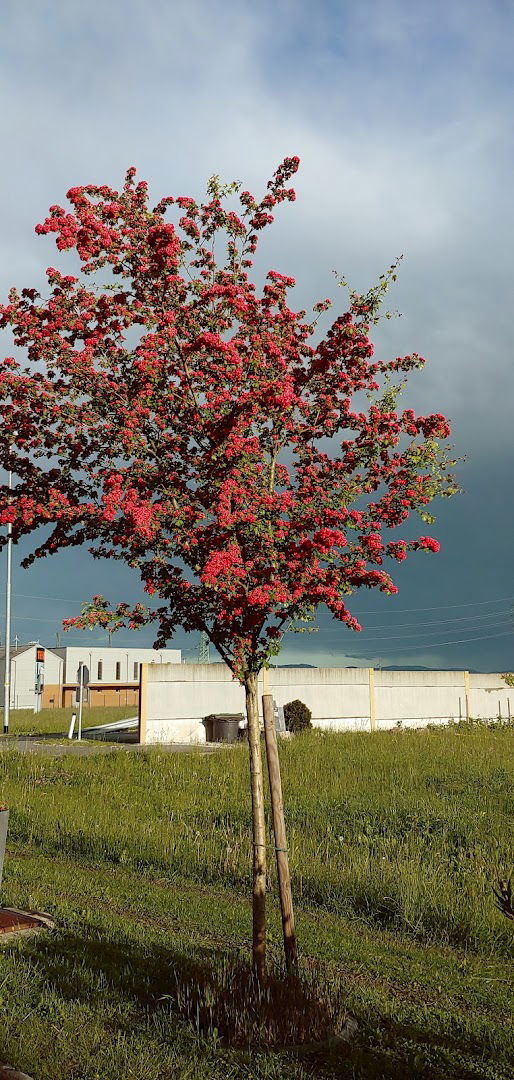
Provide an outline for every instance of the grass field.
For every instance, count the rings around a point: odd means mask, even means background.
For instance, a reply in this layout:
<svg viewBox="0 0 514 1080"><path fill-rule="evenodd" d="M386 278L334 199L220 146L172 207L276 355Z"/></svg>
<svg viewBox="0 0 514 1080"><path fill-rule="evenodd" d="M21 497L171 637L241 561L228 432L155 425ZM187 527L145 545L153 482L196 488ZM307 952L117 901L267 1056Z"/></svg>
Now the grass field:
<svg viewBox="0 0 514 1080"><path fill-rule="evenodd" d="M36 735L48 735L53 734L60 738L67 736L73 711L78 715L78 705L73 708L59 709L44 709L37 713L30 709L10 710L9 727L9 736ZM118 719L126 719L137 715L137 705L122 707L101 707L89 708L84 705L83 714L83 728L91 727L112 722ZM3 723L3 709L0 709L0 723Z"/></svg>
<svg viewBox="0 0 514 1080"><path fill-rule="evenodd" d="M514 951L514 926L496 910L491 885L509 873L513 861L514 781L514 730L475 728L359 735L325 735L313 732L281 744L289 848L303 973L335 1016L345 1008L360 1024L348 1053L327 1049L299 1056L291 1051L229 1049L215 1032L199 1034L194 1007L196 986L207 999L233 989L238 1008L251 928L248 763L244 745L216 754L172 755L153 750L132 755L119 750L103 757L49 759L7 750L0 756L0 799L12 807L2 903L51 912L57 923L55 932L1 948L0 958L0 1055L41 1080L194 1080L342 1077L511 1080L514 1069L512 958ZM280 963L280 928L274 866L270 865L269 932L271 958Z"/></svg>

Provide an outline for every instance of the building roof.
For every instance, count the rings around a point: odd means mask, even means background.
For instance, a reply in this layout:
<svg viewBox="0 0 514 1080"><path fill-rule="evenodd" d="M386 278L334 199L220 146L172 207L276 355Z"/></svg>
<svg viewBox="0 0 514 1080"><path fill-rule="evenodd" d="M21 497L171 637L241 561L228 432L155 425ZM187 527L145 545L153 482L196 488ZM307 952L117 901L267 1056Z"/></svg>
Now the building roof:
<svg viewBox="0 0 514 1080"><path fill-rule="evenodd" d="M10 654L11 658L19 655L29 650L38 646L32 644L28 644L22 646L10 648ZM0 659L4 659L6 651L5 647L0 647Z"/></svg>
<svg viewBox="0 0 514 1080"><path fill-rule="evenodd" d="M55 653L55 650L50 649L46 646L42 646L39 642L32 642L16 647L11 645L10 652L10 657L12 658L22 654L32 649L40 648L44 648L45 652ZM0 646L0 660L5 658L5 646Z"/></svg>

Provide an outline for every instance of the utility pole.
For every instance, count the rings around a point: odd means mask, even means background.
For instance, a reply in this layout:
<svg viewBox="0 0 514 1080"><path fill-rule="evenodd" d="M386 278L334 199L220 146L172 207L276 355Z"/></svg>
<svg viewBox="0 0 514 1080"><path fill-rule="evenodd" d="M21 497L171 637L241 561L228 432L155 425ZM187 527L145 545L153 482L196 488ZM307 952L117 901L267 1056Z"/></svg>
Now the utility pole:
<svg viewBox="0 0 514 1080"><path fill-rule="evenodd" d="M79 709L78 732L78 741L81 741L82 735L82 725L83 703L84 679L84 664L80 661L78 674L79 682Z"/></svg>
<svg viewBox="0 0 514 1080"><path fill-rule="evenodd" d="M198 663L205 664L210 663L210 643L206 631L201 631L198 652Z"/></svg>
<svg viewBox="0 0 514 1080"><path fill-rule="evenodd" d="M10 666L11 662L10 651L11 621L12 563L12 525L9 521L7 525L6 566L5 622L5 663L4 686L4 703L3 734L7 736L9 729L10 705ZM10 491L12 488L12 472L9 470L8 479L8 486Z"/></svg>

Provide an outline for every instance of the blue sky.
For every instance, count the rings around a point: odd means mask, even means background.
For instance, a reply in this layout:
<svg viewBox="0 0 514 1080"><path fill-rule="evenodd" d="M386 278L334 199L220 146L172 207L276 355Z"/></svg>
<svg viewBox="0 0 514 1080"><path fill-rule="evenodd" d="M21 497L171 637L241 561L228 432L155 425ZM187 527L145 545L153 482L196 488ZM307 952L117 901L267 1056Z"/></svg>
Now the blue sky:
<svg viewBox="0 0 514 1080"><path fill-rule="evenodd" d="M135 164L157 198L166 193L202 195L207 178L214 172L259 191L285 154L301 156L297 203L283 207L262 249L266 265L297 276L298 307L334 292L334 268L362 292L402 252L402 271L390 303L403 317L382 325L375 338L379 355L398 355L415 349L427 357L427 368L412 380L407 399L419 412L440 411L452 418L456 452L468 459L458 470L464 494L436 509L438 521L429 531L442 542L439 556L418 556L396 570L398 597L357 594L353 609L360 614L364 632L356 638L321 614L318 634L290 636L284 641L283 662L418 664L503 670L514 668L512 543L513 355L511 328L514 208L511 195L514 154L512 43L514 36L514 4L491 0L415 5L404 0L305 3L300 0L255 4L203 0L91 3L4 0L0 17L0 128L5 159L0 182L0 294L12 285L39 285L43 268L57 260L54 246L34 234L34 225L71 185L95 181L119 186L128 165ZM39 638L51 646L63 618L79 611L80 601L101 590L113 601L140 597L131 571L93 562L87 552L70 552L15 573L13 629L22 640ZM179 635L174 643L192 650L196 643ZM151 643L151 631L132 642Z"/></svg>

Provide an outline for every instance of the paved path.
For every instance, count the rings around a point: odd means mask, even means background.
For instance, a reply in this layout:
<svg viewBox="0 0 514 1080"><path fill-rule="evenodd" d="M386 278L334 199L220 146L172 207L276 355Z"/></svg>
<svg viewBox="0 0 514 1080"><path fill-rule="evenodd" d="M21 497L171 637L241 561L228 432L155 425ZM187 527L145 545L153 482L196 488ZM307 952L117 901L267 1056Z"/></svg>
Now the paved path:
<svg viewBox="0 0 514 1080"><path fill-rule="evenodd" d="M57 743L37 737L28 736L23 738L7 737L0 736L0 751L8 749L15 749L22 752L46 754L53 757L74 756L89 756L93 754L102 754L120 751L128 751L143 752L153 747L134 743L106 743L99 740L86 740L79 742L75 740L64 743ZM192 752L210 753L221 749L225 749L231 744L196 744L169 743L167 744L156 744L155 748L165 752L179 753Z"/></svg>

